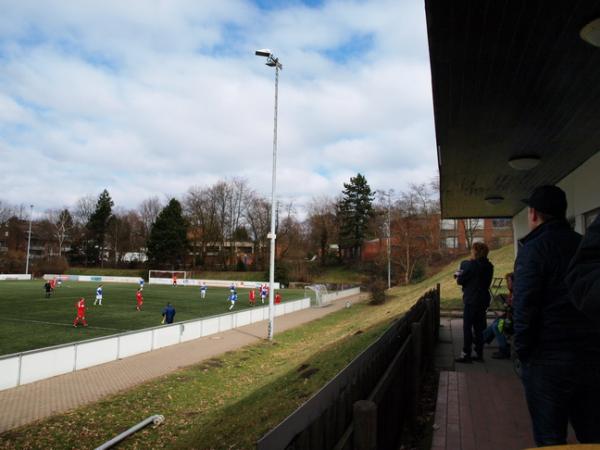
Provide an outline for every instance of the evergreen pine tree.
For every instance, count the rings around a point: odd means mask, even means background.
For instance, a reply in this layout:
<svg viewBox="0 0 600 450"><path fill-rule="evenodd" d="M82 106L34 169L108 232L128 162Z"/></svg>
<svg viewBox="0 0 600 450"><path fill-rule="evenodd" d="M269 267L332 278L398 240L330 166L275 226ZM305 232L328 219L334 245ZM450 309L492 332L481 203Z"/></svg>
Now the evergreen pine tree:
<svg viewBox="0 0 600 450"><path fill-rule="evenodd" d="M189 246L187 236L187 223L183 216L180 202L175 199L171 199L167 205L159 214L151 229L149 238L147 242L148 256L151 264L155 267L168 266L175 269L183 264L186 252Z"/></svg>
<svg viewBox="0 0 600 450"><path fill-rule="evenodd" d="M87 260L92 263L96 263L99 261L103 266L107 228L112 215L112 208L114 204L107 190L103 190L98 199L95 210L92 214L86 226L88 237L86 248L86 252Z"/></svg>
<svg viewBox="0 0 600 450"><path fill-rule="evenodd" d="M372 202L374 198L374 194L368 184L366 179L362 174L358 173L356 177L352 177L349 183L344 183L343 197L339 202L337 207L339 231L339 244L340 248L346 257L353 259L359 259L361 247L366 235L368 225L373 213Z"/></svg>

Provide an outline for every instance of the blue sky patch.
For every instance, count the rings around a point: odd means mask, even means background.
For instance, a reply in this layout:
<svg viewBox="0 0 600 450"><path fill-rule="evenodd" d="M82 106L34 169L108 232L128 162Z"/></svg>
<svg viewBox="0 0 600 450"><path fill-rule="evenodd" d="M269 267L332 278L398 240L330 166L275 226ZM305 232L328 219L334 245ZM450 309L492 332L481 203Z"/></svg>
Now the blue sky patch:
<svg viewBox="0 0 600 450"><path fill-rule="evenodd" d="M325 0L254 0L254 2L260 9L265 10L280 10L285 9L296 6L306 6L312 8L318 8L325 4Z"/></svg>
<svg viewBox="0 0 600 450"><path fill-rule="evenodd" d="M326 57L342 64L354 59L362 59L361 55L370 52L374 47L374 35L371 33L367 34L356 34L350 37L351 38L336 48L325 50L323 53Z"/></svg>

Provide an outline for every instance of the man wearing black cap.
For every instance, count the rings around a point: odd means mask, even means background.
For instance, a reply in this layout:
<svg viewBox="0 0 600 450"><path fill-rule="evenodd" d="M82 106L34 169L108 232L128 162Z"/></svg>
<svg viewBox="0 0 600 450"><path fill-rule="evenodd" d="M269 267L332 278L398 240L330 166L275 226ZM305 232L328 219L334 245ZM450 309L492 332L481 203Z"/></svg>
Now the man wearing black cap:
<svg viewBox="0 0 600 450"><path fill-rule="evenodd" d="M597 384L600 377L600 332L589 319L575 308L571 302L565 280L568 266L578 247L582 236L572 230L566 219L567 202L565 192L555 186L540 186L525 202L528 206L528 221L530 233L519 241L519 250L515 264L513 309L514 315L514 348L522 364L522 378L532 422L535 441L538 446L565 444L569 420L580 442L600 442L600 389Z"/></svg>

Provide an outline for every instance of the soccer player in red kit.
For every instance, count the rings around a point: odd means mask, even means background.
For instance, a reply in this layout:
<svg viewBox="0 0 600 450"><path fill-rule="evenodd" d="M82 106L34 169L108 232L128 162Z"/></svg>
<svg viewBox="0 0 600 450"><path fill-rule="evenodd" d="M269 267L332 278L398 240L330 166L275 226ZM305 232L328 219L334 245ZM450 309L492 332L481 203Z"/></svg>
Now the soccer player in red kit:
<svg viewBox="0 0 600 450"><path fill-rule="evenodd" d="M172 279L172 284L175 288L177 285L177 275L175 274L173 274Z"/></svg>
<svg viewBox="0 0 600 450"><path fill-rule="evenodd" d="M274 303L276 304L280 304L281 302L282 297L281 297L280 293L276 293Z"/></svg>
<svg viewBox="0 0 600 450"><path fill-rule="evenodd" d="M256 302L255 294L255 290L253 289L252 288L249 292L249 303L254 306Z"/></svg>
<svg viewBox="0 0 600 450"><path fill-rule="evenodd" d="M142 308L143 302L142 290L143 289L139 288L136 293L136 297L137 305L136 307L137 311L141 311L141 306Z"/></svg>
<svg viewBox="0 0 600 450"><path fill-rule="evenodd" d="M89 326L88 325L85 318L85 311L86 309L85 304L85 300L82 296L76 304L77 310L77 315L72 326L77 327L79 322L81 322L85 328L86 327Z"/></svg>

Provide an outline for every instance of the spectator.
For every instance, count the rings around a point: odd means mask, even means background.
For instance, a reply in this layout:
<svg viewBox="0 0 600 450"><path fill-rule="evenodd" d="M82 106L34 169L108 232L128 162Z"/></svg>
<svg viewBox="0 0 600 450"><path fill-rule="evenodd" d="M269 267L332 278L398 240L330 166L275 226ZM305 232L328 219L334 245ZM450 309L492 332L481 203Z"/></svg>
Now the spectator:
<svg viewBox="0 0 600 450"><path fill-rule="evenodd" d="M600 331L597 326L575 307L570 300L566 282L567 268L579 245L582 236L572 231L566 219L567 202L565 193L557 186L540 186L525 202L528 206L529 234L519 241L520 246L515 264L514 295L514 348L521 362L522 378L529 410L532 420L534 439L538 446L566 444L568 421L572 425L578 440L585 443L600 442L600 430L598 419L600 415L600 388L597 381L600 377Z"/></svg>
<svg viewBox="0 0 600 450"><path fill-rule="evenodd" d="M489 290L492 280L494 267L487 258L489 250L484 243L474 243L472 249L472 259L461 263L460 269L455 275L458 283L463 289L463 349L461 357L454 360L460 363L470 363L474 361L483 361L483 332L486 327L486 310L489 305L491 298ZM475 357L470 356L474 345Z"/></svg>
<svg viewBox="0 0 600 450"><path fill-rule="evenodd" d="M175 308L172 306L170 302L168 302L165 308L164 308L162 312L162 316L163 318L162 323L171 324L173 323L176 312Z"/></svg>
<svg viewBox="0 0 600 450"><path fill-rule="evenodd" d="M570 264L567 277L567 284L570 290L571 299L576 308L593 320L600 326L600 214L588 228L576 254Z"/></svg>
<svg viewBox="0 0 600 450"><path fill-rule="evenodd" d="M499 350L491 355L493 359L510 359L511 355L510 345L507 340L506 336L512 332L512 308L513 274L511 273L505 276L509 292L507 296L500 295L503 301L504 312L497 317L490 326L487 327L484 332L484 341L489 344L495 339L497 340Z"/></svg>

